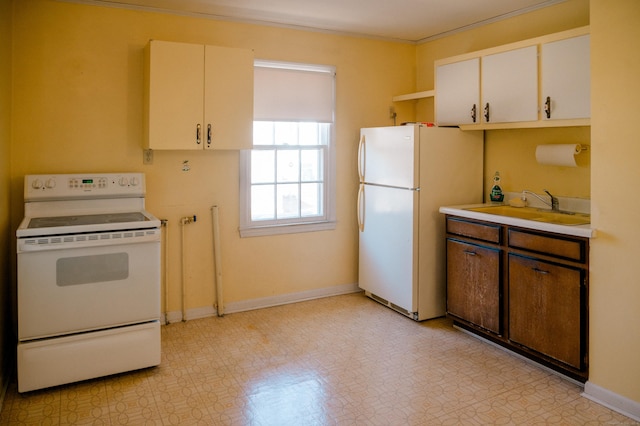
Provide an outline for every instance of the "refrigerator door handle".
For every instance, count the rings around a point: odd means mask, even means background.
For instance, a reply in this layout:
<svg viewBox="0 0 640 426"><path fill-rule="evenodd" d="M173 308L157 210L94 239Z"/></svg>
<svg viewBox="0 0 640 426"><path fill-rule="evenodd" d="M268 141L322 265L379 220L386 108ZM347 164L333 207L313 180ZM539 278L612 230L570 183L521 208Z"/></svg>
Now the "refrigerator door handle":
<svg viewBox="0 0 640 426"><path fill-rule="evenodd" d="M364 218L365 220L364 213L364 190L365 192L364 184L360 184L357 200L357 213L358 227L360 232L364 232L364 225L365 227Z"/></svg>
<svg viewBox="0 0 640 426"><path fill-rule="evenodd" d="M366 135L362 134L359 142L358 151L358 168L359 180L360 182L364 182L364 162L365 140L365 136Z"/></svg>

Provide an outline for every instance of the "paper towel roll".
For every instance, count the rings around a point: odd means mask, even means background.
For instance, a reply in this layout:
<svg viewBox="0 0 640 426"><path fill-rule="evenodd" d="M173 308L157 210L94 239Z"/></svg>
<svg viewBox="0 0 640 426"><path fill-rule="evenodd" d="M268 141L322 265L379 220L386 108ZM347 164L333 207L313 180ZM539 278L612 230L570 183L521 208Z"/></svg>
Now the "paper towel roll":
<svg viewBox="0 0 640 426"><path fill-rule="evenodd" d="M577 167L575 155L581 152L582 148L580 144L553 144L551 145L539 145L536 149L536 159L538 163L546 165L566 166L571 167Z"/></svg>

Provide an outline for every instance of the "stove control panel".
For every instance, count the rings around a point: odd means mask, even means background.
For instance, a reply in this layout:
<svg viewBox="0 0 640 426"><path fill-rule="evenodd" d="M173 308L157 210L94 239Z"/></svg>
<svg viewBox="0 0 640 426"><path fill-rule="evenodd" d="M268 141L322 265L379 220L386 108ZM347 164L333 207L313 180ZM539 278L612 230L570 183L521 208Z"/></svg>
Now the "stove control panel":
<svg viewBox="0 0 640 426"><path fill-rule="evenodd" d="M145 197L145 181L143 173L106 173L102 174L64 174L42 175L25 175L24 190L25 201L34 200L69 199L80 198L109 198L132 197Z"/></svg>

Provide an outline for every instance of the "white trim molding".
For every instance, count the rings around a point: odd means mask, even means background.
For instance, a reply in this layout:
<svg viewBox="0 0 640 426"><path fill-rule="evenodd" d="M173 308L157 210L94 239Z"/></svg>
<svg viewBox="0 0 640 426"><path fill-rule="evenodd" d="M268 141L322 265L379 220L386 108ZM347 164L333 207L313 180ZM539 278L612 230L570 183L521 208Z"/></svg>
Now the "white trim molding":
<svg viewBox="0 0 640 426"><path fill-rule="evenodd" d="M585 383L584 391L582 396L604 406L622 414L636 421L640 421L640 402L635 401L615 393L605 388L599 386L589 381Z"/></svg>
<svg viewBox="0 0 640 426"><path fill-rule="evenodd" d="M254 299L228 303L224 307L225 314L235 313L287 304L316 299L352 293L356 293L362 291L355 282L354 284L346 284L312 290ZM200 307L187 310L183 319L182 311L174 311L164 314L164 325L185 321L214 316L217 316L217 310L213 307Z"/></svg>
<svg viewBox="0 0 640 426"><path fill-rule="evenodd" d="M346 284L306 291L286 294L242 301L229 303L225 305L225 313L233 313L276 306L304 301L345 294L354 293L362 291L355 282L354 284Z"/></svg>

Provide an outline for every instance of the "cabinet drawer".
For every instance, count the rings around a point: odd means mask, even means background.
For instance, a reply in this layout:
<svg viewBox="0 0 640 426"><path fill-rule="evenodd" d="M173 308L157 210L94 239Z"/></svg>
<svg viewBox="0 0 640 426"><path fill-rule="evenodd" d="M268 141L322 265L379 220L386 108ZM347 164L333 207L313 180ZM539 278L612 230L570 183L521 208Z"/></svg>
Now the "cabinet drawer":
<svg viewBox="0 0 640 426"><path fill-rule="evenodd" d="M500 244L501 238L501 226L485 223L462 220L455 218L447 217L446 229L448 233L485 241Z"/></svg>
<svg viewBox="0 0 640 426"><path fill-rule="evenodd" d="M586 245L585 241L567 238L561 238L519 230L509 228L508 233L508 243L509 247L540 253L546 254L557 257L576 261L584 263L586 259Z"/></svg>

